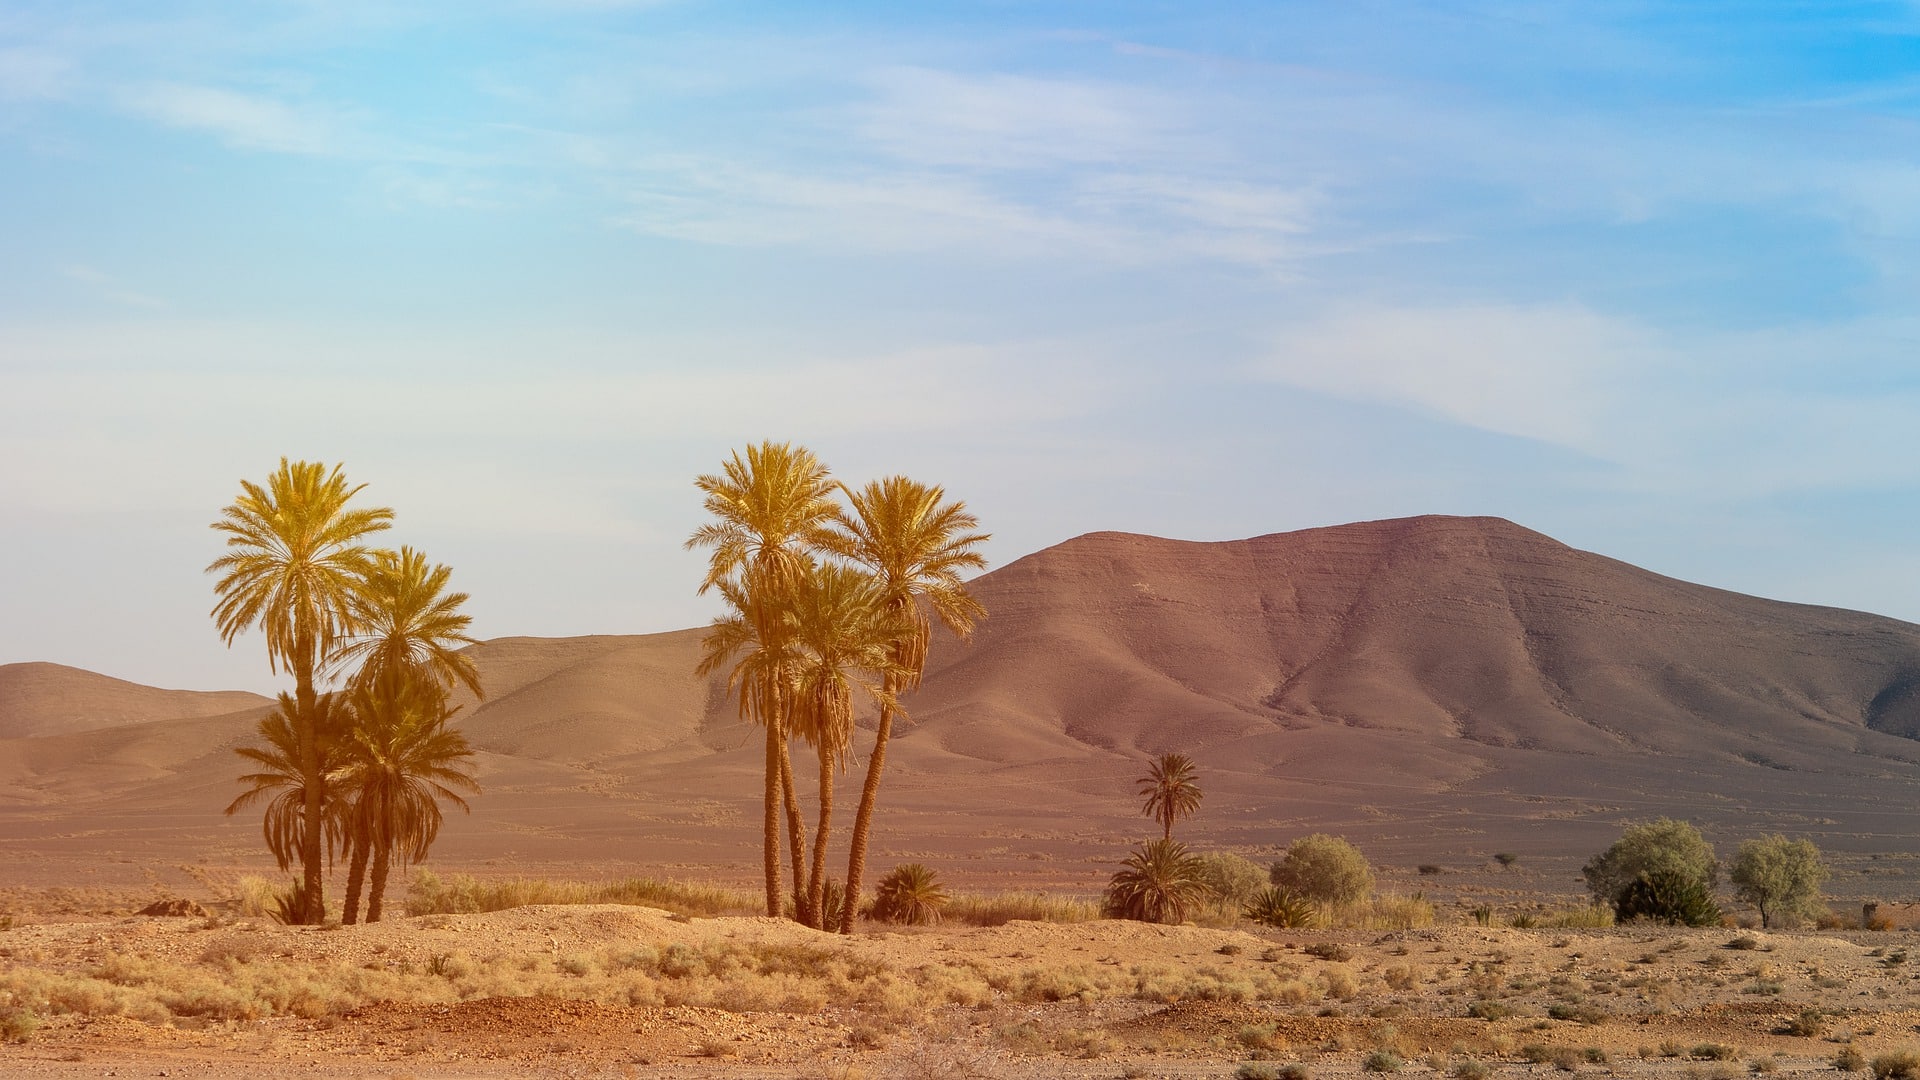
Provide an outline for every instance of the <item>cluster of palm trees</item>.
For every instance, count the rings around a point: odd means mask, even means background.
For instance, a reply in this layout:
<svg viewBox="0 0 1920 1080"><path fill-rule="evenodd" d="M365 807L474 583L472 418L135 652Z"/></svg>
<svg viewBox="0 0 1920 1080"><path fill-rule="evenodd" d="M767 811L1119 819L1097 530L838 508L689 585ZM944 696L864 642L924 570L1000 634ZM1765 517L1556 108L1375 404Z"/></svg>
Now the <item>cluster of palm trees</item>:
<svg viewBox="0 0 1920 1080"><path fill-rule="evenodd" d="M378 921L392 858L414 863L425 857L442 823L441 801L468 808L461 794L480 790L469 771L472 752L463 735L449 727L448 692L458 683L482 695L473 661L456 650L475 641L466 632L472 618L459 610L468 595L448 590L449 569L407 546L395 551L369 547L365 539L392 526L392 510L348 506L363 486L349 486L339 466L284 460L263 486L242 480L242 493L211 527L226 535L227 552L206 569L218 576L213 617L227 645L249 627L263 631L271 669L293 675L296 691L279 695L277 709L258 724L262 745L237 748L259 770L239 778L248 788L225 809L228 815L266 799L263 829L268 847L284 872L297 862L304 873L288 900L290 921L317 925L325 916L322 862L344 853L351 865L343 921L355 923L365 885L367 921ZM340 688L320 693L318 683L338 679Z"/></svg>
<svg viewBox="0 0 1920 1080"><path fill-rule="evenodd" d="M964 586L961 573L986 565L977 548L989 538L961 502L948 500L942 488L895 476L853 490L835 480L812 452L792 444L767 442L733 453L719 472L696 479L713 521L695 531L686 546L710 550L710 566L699 591L717 591L727 606L704 637L700 675L726 670L742 716L765 731L763 842L767 913L782 915L781 816L784 808L794 916L806 925L849 933L857 910L868 841L890 734L903 694L919 685L935 619L963 639L985 612ZM856 695L874 702L879 717L850 843L847 876L838 896L826 873L835 777L852 757ZM810 842L795 789L790 743L796 739L813 749L818 764L818 814Z"/></svg>

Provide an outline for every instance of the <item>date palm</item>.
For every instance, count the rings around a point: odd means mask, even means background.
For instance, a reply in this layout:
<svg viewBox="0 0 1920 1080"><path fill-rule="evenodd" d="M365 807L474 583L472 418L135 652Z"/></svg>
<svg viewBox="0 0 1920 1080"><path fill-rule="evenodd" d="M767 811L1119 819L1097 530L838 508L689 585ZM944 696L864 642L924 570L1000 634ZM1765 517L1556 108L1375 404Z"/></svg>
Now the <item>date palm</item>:
<svg viewBox="0 0 1920 1080"><path fill-rule="evenodd" d="M1125 859L1121 870L1112 875L1103 898L1103 913L1110 917L1160 923L1179 923L1184 921L1188 912L1203 902L1207 892L1200 861L1180 842L1164 839L1147 842Z"/></svg>
<svg viewBox="0 0 1920 1080"><path fill-rule="evenodd" d="M836 563L817 563L792 601L794 639L797 647L793 670L793 734L815 748L819 766L819 815L812 843L811 868L806 891L796 904L803 923L825 929L838 929L824 926L827 851L833 810L834 774L843 768L852 745L854 691L861 691L888 709L896 706L883 681L895 670L892 645L899 632L876 579L859 569Z"/></svg>
<svg viewBox="0 0 1920 1080"><path fill-rule="evenodd" d="M344 822L354 847L345 920L352 923L358 906L360 877L371 857L366 921L379 922L392 858L397 855L407 864L424 860L443 822L441 801L469 810L462 793L477 794L480 788L470 772L473 753L464 735L446 724L455 711L447 706L443 686L404 666L354 688L351 699L354 722L340 782L353 798Z"/></svg>
<svg viewBox="0 0 1920 1080"><path fill-rule="evenodd" d="M331 671L353 671L349 689L371 685L388 673L404 669L417 672L450 689L457 684L465 685L477 698L485 698L474 662L459 649L478 642L466 633L473 619L458 609L470 598L465 592L447 592L451 569L443 564L429 564L423 553L404 545L397 551L374 551L363 585L350 600L358 629L353 638L336 651L327 665Z"/></svg>
<svg viewBox="0 0 1920 1080"><path fill-rule="evenodd" d="M235 752L263 770L238 778L247 788L226 807L224 813L230 816L265 799L267 804L263 820L263 838L282 871L305 861L306 838L302 820L308 786L301 764L300 712L296 700L282 691L275 710L260 720L256 729L263 745L235 747ZM337 694L319 695L311 712L315 745L319 753L320 801L323 807L323 838L329 852L338 846L343 836L344 822L335 777L342 763L351 732L351 714ZM294 913L297 918L306 916L304 911Z"/></svg>
<svg viewBox="0 0 1920 1080"><path fill-rule="evenodd" d="M857 492L843 487L849 506L834 512L835 533L825 543L828 550L865 566L877 579L884 603L898 627L890 650L892 663L885 669L876 732L851 838L846 895L839 931L850 934L858 903L872 821L875 812L898 696L918 686L926 662L934 618L963 641L986 611L965 589L961 573L985 567L985 558L976 550L991 537L977 531L978 521L959 500L947 501L943 488L896 476L870 483Z"/></svg>
<svg viewBox="0 0 1920 1080"><path fill-rule="evenodd" d="M288 720L297 747L293 758L303 790L300 849L307 909L301 916L307 923L319 923L324 911L320 858L324 812L324 775L318 746L315 680L339 640L355 630L354 600L372 560L363 538L390 527L393 512L385 508L350 508L348 504L365 485L349 486L338 464L330 470L316 462L290 462L284 458L264 486L243 480L241 494L210 527L226 535L227 553L208 565L207 572L219 575L215 585L218 601L210 614L228 646L244 630L258 625L266 640L270 670L290 672L295 680L295 712Z"/></svg>
<svg viewBox="0 0 1920 1080"><path fill-rule="evenodd" d="M718 619L703 645L700 673L716 672L736 652L745 648L753 659L735 666L728 682L740 692L741 715L763 726L766 733L763 838L768 915L780 915L779 812L785 795L796 891L802 878L803 829L792 790L791 765L787 750L790 711L791 599L804 580L813 551L826 536L833 488L826 468L808 449L769 441L733 453L719 474L702 474L695 482L714 521L695 530L685 546L711 550L709 568L699 592L721 589L733 612Z"/></svg>
<svg viewBox="0 0 1920 1080"><path fill-rule="evenodd" d="M1142 813L1163 824L1163 839L1171 841L1171 826L1178 818L1190 816L1198 810L1203 794L1195 778L1195 765L1189 757L1181 753L1167 752L1150 761L1148 775L1137 780L1143 801Z"/></svg>

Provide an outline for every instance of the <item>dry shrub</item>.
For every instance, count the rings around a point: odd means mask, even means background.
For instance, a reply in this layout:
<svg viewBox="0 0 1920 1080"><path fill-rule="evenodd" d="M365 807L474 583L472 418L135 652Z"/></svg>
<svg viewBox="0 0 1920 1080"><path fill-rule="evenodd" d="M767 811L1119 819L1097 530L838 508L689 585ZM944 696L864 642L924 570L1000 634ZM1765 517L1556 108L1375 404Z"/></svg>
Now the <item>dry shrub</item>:
<svg viewBox="0 0 1920 1080"><path fill-rule="evenodd" d="M942 912L943 921L983 927L999 926L1016 920L1057 923L1076 923L1092 921L1100 917L1099 906L1092 901L1074 897L1060 897L1035 891L992 894L962 894L951 897Z"/></svg>
<svg viewBox="0 0 1920 1080"><path fill-rule="evenodd" d="M1920 1049L1908 1046L1897 1048L1875 1056L1871 1061L1870 1068L1875 1080L1920 1080Z"/></svg>
<svg viewBox="0 0 1920 1080"><path fill-rule="evenodd" d="M470 914L533 905L620 904L651 907L683 915L758 914L764 910L764 901L758 894L708 884L641 878L607 882L554 881L542 879L513 878L482 881L470 875L454 874L443 879L429 870L419 870L410 883L406 906L407 915Z"/></svg>

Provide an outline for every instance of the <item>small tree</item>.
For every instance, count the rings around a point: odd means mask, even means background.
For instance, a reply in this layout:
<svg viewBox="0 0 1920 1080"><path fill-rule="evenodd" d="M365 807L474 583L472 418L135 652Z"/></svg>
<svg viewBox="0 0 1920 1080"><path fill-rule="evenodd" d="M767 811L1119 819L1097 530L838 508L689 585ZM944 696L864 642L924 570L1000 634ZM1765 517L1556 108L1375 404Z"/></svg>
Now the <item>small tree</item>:
<svg viewBox="0 0 1920 1080"><path fill-rule="evenodd" d="M1149 841L1127 857L1122 868L1111 877L1103 898L1103 913L1109 917L1161 923L1184 922L1189 911L1204 902L1209 890L1202 877L1200 861L1180 842L1162 839Z"/></svg>
<svg viewBox="0 0 1920 1080"><path fill-rule="evenodd" d="M1323 834L1315 834L1295 840L1288 848L1282 860L1274 864L1270 871L1271 884L1283 890L1294 893L1327 910L1349 907L1365 900L1373 889L1374 877L1366 858L1346 839Z"/></svg>
<svg viewBox="0 0 1920 1080"><path fill-rule="evenodd" d="M1148 775L1137 780L1143 801L1142 813L1163 824L1163 840L1171 840L1171 827L1178 818L1193 816L1204 796L1195 778L1194 762L1184 754L1170 752L1161 754L1150 763Z"/></svg>
<svg viewBox="0 0 1920 1080"><path fill-rule="evenodd" d="M1196 856L1200 877L1214 899L1226 907L1237 909L1268 884L1267 872L1250 860L1231 852L1206 852Z"/></svg>
<svg viewBox="0 0 1920 1080"><path fill-rule="evenodd" d="M1763 928L1772 928L1777 921L1811 920L1821 912L1820 889L1830 875L1816 846L1809 840L1788 841L1784 836L1776 834L1765 838L1743 841L1737 850L1729 875L1739 899L1753 905L1760 913Z"/></svg>
<svg viewBox="0 0 1920 1080"><path fill-rule="evenodd" d="M1718 878L1718 864L1713 852L1696 827L1687 822L1663 818L1628 826L1618 841L1584 865L1582 873L1595 900L1613 905L1619 918L1649 917L1672 921L1689 921L1677 913L1646 909L1649 887L1656 896L1705 896L1709 902ZM1637 886L1631 913L1622 906L1629 888Z"/></svg>

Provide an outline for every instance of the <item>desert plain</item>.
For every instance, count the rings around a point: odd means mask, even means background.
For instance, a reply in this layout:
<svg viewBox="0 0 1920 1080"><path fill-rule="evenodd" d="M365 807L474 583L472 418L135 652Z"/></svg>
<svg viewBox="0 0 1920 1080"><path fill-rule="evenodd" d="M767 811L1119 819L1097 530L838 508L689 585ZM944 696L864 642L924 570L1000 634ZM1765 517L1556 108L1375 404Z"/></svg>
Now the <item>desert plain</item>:
<svg viewBox="0 0 1920 1080"><path fill-rule="evenodd" d="M1778 603L1663 578L1495 519L1419 517L1207 545L1098 533L1022 559L974 583L990 615L968 644L939 640L891 755L868 881L901 861L932 865L955 891L1089 899L1153 824L1141 817L1133 786L1150 754L1176 749L1194 757L1207 798L1178 838L1265 864L1310 831L1347 836L1375 863L1381 894L1432 905L1432 924L1280 932L1226 919L1173 927L1110 920L912 928L867 924L847 939L764 918L616 906L534 906L487 913L404 916L401 874L382 924L298 929L237 909L243 876L281 877L263 853L257 817L224 817L243 745L268 702L247 693L158 690L47 663L0 666L0 971L33 1025L0 1049L5 1075L494 1076L1260 1076L1297 1063L1311 1076L1566 1073L1701 1076L1829 1071L1920 1044L1908 932L1851 928L1864 902L1918 900L1911 875L1920 851L1920 627L1862 613ZM753 888L758 871L759 743L718 680L693 678L697 630L627 637L492 640L472 648L488 695L461 701L483 788L471 815L452 815L427 865L434 873L604 881L639 875ZM1775 833L1812 839L1829 858L1832 929L1582 927L1580 866L1631 822L1659 815L1693 820L1725 857L1741 839ZM131 914L157 898L194 900L207 914L169 918ZM1754 914L1722 894L1735 922Z"/></svg>

